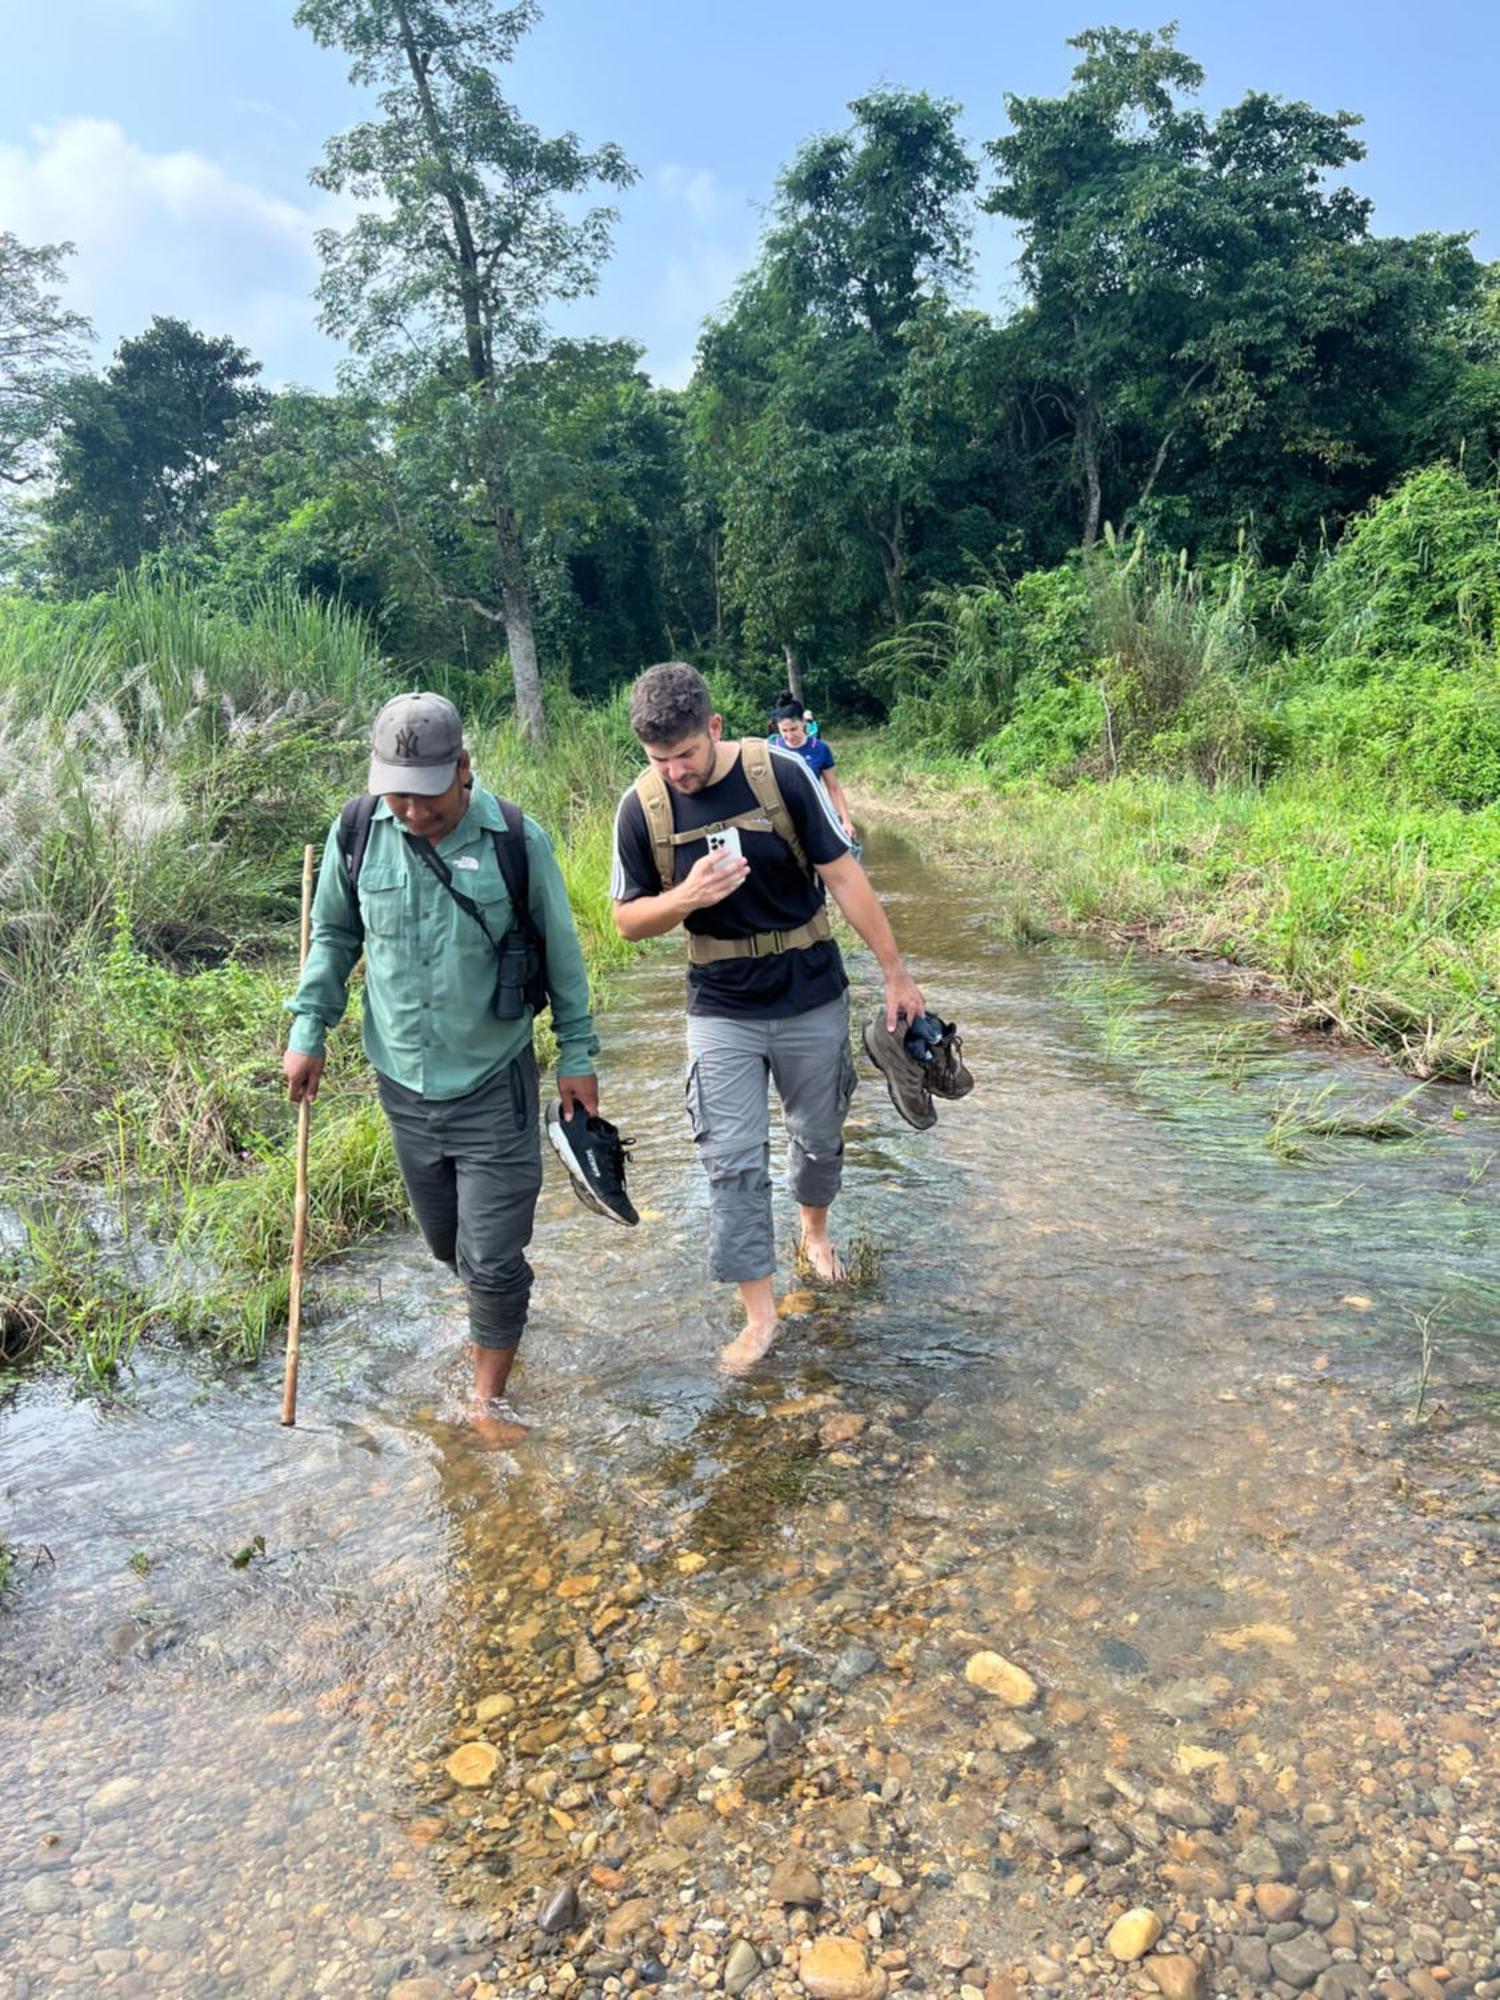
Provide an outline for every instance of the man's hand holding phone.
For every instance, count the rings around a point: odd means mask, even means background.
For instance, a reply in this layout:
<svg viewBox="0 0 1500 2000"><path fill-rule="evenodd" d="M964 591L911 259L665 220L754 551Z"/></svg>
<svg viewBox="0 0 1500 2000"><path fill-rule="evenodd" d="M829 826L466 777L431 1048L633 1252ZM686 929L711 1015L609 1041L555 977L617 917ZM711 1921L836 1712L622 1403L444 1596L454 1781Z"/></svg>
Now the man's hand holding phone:
<svg viewBox="0 0 1500 2000"><path fill-rule="evenodd" d="M749 873L749 864L744 858L739 828L728 828L707 836L707 853L698 860L680 886L690 908L710 907L724 900L743 884Z"/></svg>

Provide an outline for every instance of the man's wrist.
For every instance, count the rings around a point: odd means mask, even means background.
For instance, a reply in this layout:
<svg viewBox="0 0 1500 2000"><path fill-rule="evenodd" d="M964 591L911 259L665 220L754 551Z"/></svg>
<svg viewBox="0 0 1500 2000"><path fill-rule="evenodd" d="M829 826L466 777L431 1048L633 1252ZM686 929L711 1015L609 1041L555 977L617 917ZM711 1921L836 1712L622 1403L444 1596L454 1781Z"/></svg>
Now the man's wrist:
<svg viewBox="0 0 1500 2000"><path fill-rule="evenodd" d="M324 1058L326 1053L325 1037L326 1031L321 1023L311 1016L302 1014L294 1016L293 1023L288 1035L287 1052L320 1059Z"/></svg>

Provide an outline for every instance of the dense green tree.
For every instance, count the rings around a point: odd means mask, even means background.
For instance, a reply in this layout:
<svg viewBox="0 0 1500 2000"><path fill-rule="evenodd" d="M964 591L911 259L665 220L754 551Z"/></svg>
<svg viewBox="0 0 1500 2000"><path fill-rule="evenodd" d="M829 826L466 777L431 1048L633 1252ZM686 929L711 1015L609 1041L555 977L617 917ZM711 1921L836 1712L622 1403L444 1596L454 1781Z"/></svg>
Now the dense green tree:
<svg viewBox="0 0 1500 2000"><path fill-rule="evenodd" d="M1061 461L1060 500L1073 494L1080 542L1092 546L1104 520L1145 521L1175 492L1171 528L1228 531L1248 510L1294 538L1315 530L1319 513L1355 506L1401 469L1398 439L1423 391L1423 350L1474 297L1480 274L1462 239L1376 240L1369 235L1369 203L1328 178L1364 156L1353 117L1253 93L1212 121L1186 101L1203 83L1201 68L1175 46L1174 35L1103 27L1075 39L1083 57L1064 98L1006 98L1012 131L987 146L1001 176L983 205L1018 222L1027 302L1013 329L1030 440L1040 467Z"/></svg>
<svg viewBox="0 0 1500 2000"><path fill-rule="evenodd" d="M261 366L229 338L202 335L177 318L156 317L144 334L122 341L103 378L79 377L63 392L53 485L42 510L48 525L45 556L55 586L71 595L102 589L153 551L187 546L206 529L228 439L247 416L263 408L265 397L254 381Z"/></svg>
<svg viewBox="0 0 1500 2000"><path fill-rule="evenodd" d="M391 407L365 395L282 392L231 441L219 486L220 510L190 569L213 593L239 603L273 585L341 601L370 618L386 651L421 672L441 661L476 667L489 657L493 628L461 600L484 589L493 575L493 547L484 515L462 504L478 477L466 458L469 428L448 423L453 403L441 381ZM508 370L499 391L510 450L508 472L524 531L536 631L554 676L589 694L603 693L643 660L711 643L714 605L687 490L684 398L652 387L630 342L557 342L541 358Z"/></svg>
<svg viewBox="0 0 1500 2000"><path fill-rule="evenodd" d="M37 479L43 467L43 445L58 413L58 393L61 385L81 369L92 329L87 319L63 306L58 289L63 281L62 260L72 252L72 244L26 246L12 233L0 231L0 481L18 487Z"/></svg>
<svg viewBox="0 0 1500 2000"><path fill-rule="evenodd" d="M514 362L494 384L491 402L495 430L504 435L506 490L527 568L528 606L539 638L546 640L552 674L596 693L665 643L668 602L682 599L682 579L670 583L665 564L678 539L670 517L683 498L680 438L639 367L639 349L626 342L558 341L534 360ZM389 449L372 466L400 543L436 598L483 618L494 565L492 518L484 502L489 432L474 426L467 403L436 379L403 399Z"/></svg>
<svg viewBox="0 0 1500 2000"><path fill-rule="evenodd" d="M882 90L853 102L854 128L809 142L781 176L773 222L757 263L722 322L707 334L700 359L705 424L722 458L725 571L751 643L782 648L792 686L800 687L801 651L807 639L833 622L857 630L878 616L899 625L923 520L936 506L934 431L957 374L944 378L936 363L955 352L939 333L969 269L970 194L978 176L956 130L957 107L919 92Z"/></svg>
<svg viewBox="0 0 1500 2000"><path fill-rule="evenodd" d="M304 595L339 601L369 619L385 651L415 663L463 653L462 617L436 600L411 552L403 546L382 495L390 458L389 422L384 408L369 396L288 390L279 393L230 440L218 492L221 503L196 564L209 587L232 602L243 602L270 588L290 588Z"/></svg>
<svg viewBox="0 0 1500 2000"><path fill-rule="evenodd" d="M447 580L442 561L449 539L434 535L434 588L505 629L519 718L533 740L544 733L524 518L512 474L513 446L507 427L506 377L543 350L546 306L590 291L608 244L613 211L599 207L579 213L574 200L596 185L628 186L634 172L612 144L587 152L571 133L548 140L501 95L496 76L538 15L534 0L499 9L489 0L302 0L295 17L320 43L349 53L351 82L378 90L379 114L331 141L314 179L321 186L371 204L347 230L323 232L322 321L372 366L385 387L412 397L445 449L442 491L464 514L453 540L461 574ZM490 545L487 575L475 576L468 530L481 519Z"/></svg>

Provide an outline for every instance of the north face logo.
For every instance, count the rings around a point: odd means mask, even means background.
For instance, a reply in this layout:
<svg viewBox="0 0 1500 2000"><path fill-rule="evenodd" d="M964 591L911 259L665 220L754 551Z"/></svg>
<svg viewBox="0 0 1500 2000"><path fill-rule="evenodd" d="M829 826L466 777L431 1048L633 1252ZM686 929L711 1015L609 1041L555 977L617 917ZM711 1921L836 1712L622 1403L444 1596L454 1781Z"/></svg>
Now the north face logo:
<svg viewBox="0 0 1500 2000"><path fill-rule="evenodd" d="M420 756L419 736L417 730L406 728L398 731L395 743L395 756L399 759L416 759Z"/></svg>

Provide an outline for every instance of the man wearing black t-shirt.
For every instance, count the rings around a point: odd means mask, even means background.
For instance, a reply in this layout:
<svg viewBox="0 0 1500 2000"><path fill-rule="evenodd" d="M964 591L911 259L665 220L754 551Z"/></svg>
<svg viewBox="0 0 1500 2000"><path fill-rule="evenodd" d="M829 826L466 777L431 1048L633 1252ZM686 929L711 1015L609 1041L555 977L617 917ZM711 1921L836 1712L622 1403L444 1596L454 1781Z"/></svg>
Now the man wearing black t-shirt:
<svg viewBox="0 0 1500 2000"><path fill-rule="evenodd" d="M844 1271L828 1234L828 1210L841 1180L844 1119L856 1080L849 1043L847 979L825 910L825 887L881 965L888 1028L925 1012L924 998L907 971L885 914L819 786L800 758L754 741L725 741L707 686L691 666L670 662L643 673L631 693L630 720L653 772L624 795L617 814L611 891L617 928L630 941L661 935L682 924L688 935L688 1112L711 1181L710 1275L738 1285L748 1318L745 1330L723 1352L724 1366L739 1373L766 1354L777 1331L769 1160L768 1078L776 1082L788 1130L788 1179L800 1211L802 1252L822 1276L837 1280ZM774 775L767 804L764 759Z"/></svg>

